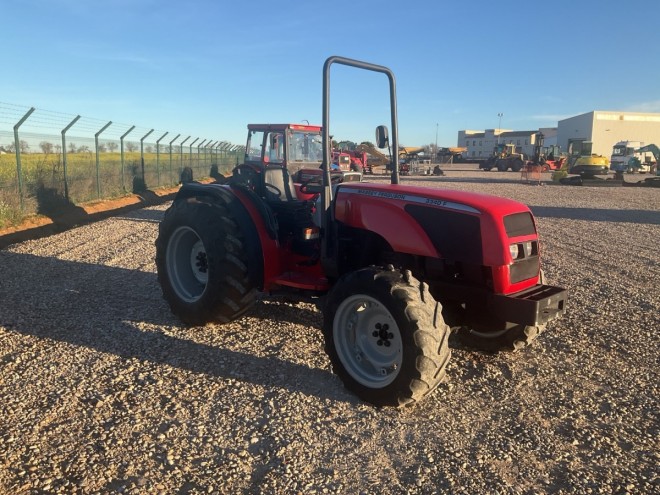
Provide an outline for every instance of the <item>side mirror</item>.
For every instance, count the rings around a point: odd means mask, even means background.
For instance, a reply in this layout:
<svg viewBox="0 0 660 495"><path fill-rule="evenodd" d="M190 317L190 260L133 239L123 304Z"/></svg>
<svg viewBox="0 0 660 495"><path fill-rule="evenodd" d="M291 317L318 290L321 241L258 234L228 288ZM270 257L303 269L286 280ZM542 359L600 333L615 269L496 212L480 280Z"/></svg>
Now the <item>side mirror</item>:
<svg viewBox="0 0 660 495"><path fill-rule="evenodd" d="M388 130L387 126L381 125L376 128L376 146L380 149L388 147L389 143L389 139Z"/></svg>

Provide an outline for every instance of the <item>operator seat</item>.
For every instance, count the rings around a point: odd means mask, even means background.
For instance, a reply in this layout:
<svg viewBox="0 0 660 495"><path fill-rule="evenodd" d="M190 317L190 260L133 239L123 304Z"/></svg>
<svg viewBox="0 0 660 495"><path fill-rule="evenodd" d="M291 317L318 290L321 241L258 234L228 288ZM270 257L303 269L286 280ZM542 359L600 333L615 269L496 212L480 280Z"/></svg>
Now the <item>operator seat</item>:
<svg viewBox="0 0 660 495"><path fill-rule="evenodd" d="M267 165L263 173L263 181L264 185L263 189L264 198L269 202L278 202L283 201L288 202L293 201L297 201L293 180L286 168L279 165ZM269 189L268 185L272 186Z"/></svg>

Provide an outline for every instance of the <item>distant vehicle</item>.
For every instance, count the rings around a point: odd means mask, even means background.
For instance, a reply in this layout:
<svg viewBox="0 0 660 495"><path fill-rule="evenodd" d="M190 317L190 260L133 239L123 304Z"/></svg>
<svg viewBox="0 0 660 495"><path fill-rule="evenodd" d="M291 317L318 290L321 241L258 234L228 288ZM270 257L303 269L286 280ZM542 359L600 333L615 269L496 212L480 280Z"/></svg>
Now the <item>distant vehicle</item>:
<svg viewBox="0 0 660 495"><path fill-rule="evenodd" d="M577 141L569 143L568 174L578 174L584 177L592 177L596 175L607 175L609 166L609 160L607 157L593 153L592 152L593 143L590 141Z"/></svg>
<svg viewBox="0 0 660 495"><path fill-rule="evenodd" d="M610 163L610 170L619 173L636 173L634 172L645 173L650 172L653 155L649 152L640 152L640 148L645 144L639 141L619 141L613 147Z"/></svg>
<svg viewBox="0 0 660 495"><path fill-rule="evenodd" d="M502 172L510 169L515 172L519 172L523 167L528 158L524 154L517 151L515 144L508 144L502 143L497 145L494 149L492 156L488 158L485 162L479 164L479 168L489 171L493 168L497 168L497 170Z"/></svg>

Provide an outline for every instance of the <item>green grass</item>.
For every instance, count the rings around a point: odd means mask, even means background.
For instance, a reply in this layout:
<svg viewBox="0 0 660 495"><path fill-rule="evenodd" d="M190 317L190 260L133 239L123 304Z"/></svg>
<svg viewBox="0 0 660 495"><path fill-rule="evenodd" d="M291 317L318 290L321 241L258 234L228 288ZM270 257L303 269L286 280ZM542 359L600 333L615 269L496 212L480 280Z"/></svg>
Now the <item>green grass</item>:
<svg viewBox="0 0 660 495"><path fill-rule="evenodd" d="M22 199L20 193L15 153L0 155L0 228L17 224L28 215L55 213L47 209L53 205L45 205L42 198L62 198L61 204L66 204L65 193L64 167L61 154L30 153L21 155ZM67 181L68 199L70 203L77 204L99 199L116 198L133 192L134 186L141 185L142 166L140 152L124 152L124 169L122 175L121 156L119 152L103 152L99 154L99 165L97 170L95 153L67 153ZM215 156L193 153L190 161L190 154L184 152L183 156L173 152L171 164L169 153L161 153L158 162L156 153L144 153L144 181L147 189L178 185L181 168L191 166L195 180L208 177L212 162L218 164L221 173L227 174L236 163L236 155Z"/></svg>

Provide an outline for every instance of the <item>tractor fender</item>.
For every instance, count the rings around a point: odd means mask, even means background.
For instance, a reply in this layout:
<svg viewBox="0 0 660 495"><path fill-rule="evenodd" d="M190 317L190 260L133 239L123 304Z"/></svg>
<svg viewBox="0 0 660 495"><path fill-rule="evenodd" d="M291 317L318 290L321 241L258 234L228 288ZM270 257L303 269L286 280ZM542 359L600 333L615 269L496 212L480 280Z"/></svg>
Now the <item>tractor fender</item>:
<svg viewBox="0 0 660 495"><path fill-rule="evenodd" d="M212 201L218 201L227 207L246 239L245 243L249 261L248 271L251 281L262 291L266 280L270 279L279 271L278 262L276 233L273 215L258 198L251 198L249 190L236 186L212 184L188 183L182 185L176 196L174 201L185 200L192 198L207 198Z"/></svg>

